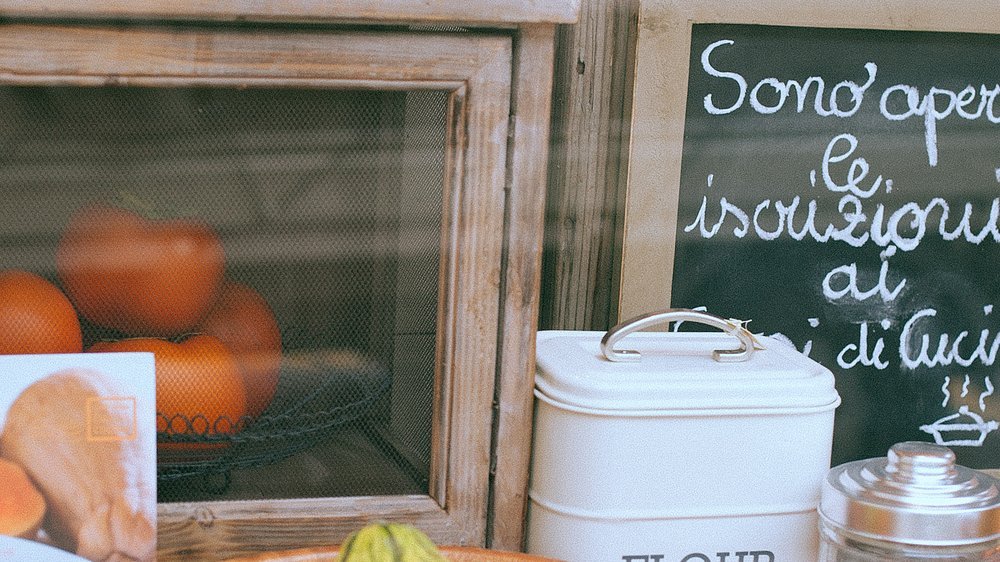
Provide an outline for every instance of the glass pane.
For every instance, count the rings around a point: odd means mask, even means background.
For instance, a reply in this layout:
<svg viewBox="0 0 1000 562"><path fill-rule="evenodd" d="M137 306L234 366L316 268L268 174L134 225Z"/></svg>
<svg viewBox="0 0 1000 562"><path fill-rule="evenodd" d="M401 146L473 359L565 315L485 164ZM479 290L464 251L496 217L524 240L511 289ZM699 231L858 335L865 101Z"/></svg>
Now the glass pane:
<svg viewBox="0 0 1000 562"><path fill-rule="evenodd" d="M195 356L191 373L174 375L167 350L157 352L159 500L178 501L426 493L428 484L444 175L447 93L248 88L20 87L0 88L0 104L6 115L0 134L0 268L37 272L67 293L80 315L85 349L139 349L155 336ZM192 346L193 334L218 338L224 348ZM213 239L221 243L222 255L212 253Z"/></svg>

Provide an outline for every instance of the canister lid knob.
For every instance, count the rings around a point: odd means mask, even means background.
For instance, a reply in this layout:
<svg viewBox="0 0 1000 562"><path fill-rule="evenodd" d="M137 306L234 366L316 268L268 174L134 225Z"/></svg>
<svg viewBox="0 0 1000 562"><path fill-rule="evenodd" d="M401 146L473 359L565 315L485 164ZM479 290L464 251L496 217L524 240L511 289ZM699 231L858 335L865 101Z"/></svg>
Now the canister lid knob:
<svg viewBox="0 0 1000 562"><path fill-rule="evenodd" d="M950 448L930 443L913 441L898 443L892 446L888 453L885 471L888 478L894 482L916 486L927 486L944 485L956 479L958 474L955 463L956 459L954 452Z"/></svg>
<svg viewBox="0 0 1000 562"><path fill-rule="evenodd" d="M903 442L893 446L885 457L847 463L831 469L824 484L819 510L824 522L845 532L886 541L917 545L960 545L1000 539L1000 481L987 474L957 465L954 452L947 447L925 442Z"/></svg>

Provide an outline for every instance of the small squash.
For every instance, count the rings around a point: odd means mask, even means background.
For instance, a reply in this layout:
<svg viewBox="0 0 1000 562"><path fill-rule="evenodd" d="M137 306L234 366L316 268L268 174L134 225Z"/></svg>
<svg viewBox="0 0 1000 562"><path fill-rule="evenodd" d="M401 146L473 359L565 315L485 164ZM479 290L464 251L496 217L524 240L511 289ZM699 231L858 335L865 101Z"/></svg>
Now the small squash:
<svg viewBox="0 0 1000 562"><path fill-rule="evenodd" d="M367 525L351 534L346 540L340 554L339 562L447 562L430 538L417 528L411 525L400 523L375 522Z"/></svg>
<svg viewBox="0 0 1000 562"><path fill-rule="evenodd" d="M19 465L8 460L0 459L0 518L0 535L4 535L30 539L34 538L42 523L46 510L46 503L45 499L25 472Z"/></svg>

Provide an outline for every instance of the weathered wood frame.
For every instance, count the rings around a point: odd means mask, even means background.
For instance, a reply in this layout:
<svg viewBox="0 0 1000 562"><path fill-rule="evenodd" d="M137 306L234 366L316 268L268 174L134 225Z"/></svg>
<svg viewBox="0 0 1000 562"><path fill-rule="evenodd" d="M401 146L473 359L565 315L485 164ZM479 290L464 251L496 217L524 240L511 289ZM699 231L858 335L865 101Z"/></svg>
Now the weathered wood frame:
<svg viewBox="0 0 1000 562"><path fill-rule="evenodd" d="M528 23L487 32L444 33L326 28L206 27L133 22L128 25L17 20L0 25L0 84L179 86L183 85L446 90L449 94L449 122L436 357L436 389L430 488L429 495L160 504L159 509L159 559L211 559L260 551L333 544L364 522L380 518L416 523L439 543L487 545L515 550L521 547L529 460L533 377L554 29L553 23ZM19 16L106 17L174 16L178 19L247 19L242 1L213 3L213 9L164 9L117 12L108 5L69 2L38 3L1 2L0 9ZM303 15L252 14L249 19L287 20ZM400 18L435 22L445 16L422 17L415 11ZM573 1L556 3L572 13ZM345 19L369 19L361 11Z"/></svg>
<svg viewBox="0 0 1000 562"><path fill-rule="evenodd" d="M579 0L500 0L480 1L458 0L338 0L334 2L319 0L292 0L280 2L262 2L258 0L133 0L123 1L101 0L1 0L0 13L27 17L60 18L178 19L231 21L414 22L454 25L461 24L494 26L545 23L571 23L576 20L579 9Z"/></svg>
<svg viewBox="0 0 1000 562"><path fill-rule="evenodd" d="M579 23L559 28L557 32L553 98L559 100L552 111L552 140L547 192L547 224L542 279L540 329L606 330L618 322L618 289L625 201L635 46L638 29L639 0L582 0Z"/></svg>

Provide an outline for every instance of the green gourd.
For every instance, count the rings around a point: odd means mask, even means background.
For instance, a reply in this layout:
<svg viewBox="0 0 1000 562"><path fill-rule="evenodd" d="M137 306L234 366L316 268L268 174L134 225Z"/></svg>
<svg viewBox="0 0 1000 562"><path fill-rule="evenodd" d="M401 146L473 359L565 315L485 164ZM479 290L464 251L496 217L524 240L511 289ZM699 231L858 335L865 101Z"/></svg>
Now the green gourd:
<svg viewBox="0 0 1000 562"><path fill-rule="evenodd" d="M421 531L415 527L406 524L378 522L369 524L351 534L344 543L340 555L340 562L445 562L446 560L439 552L434 543Z"/></svg>

